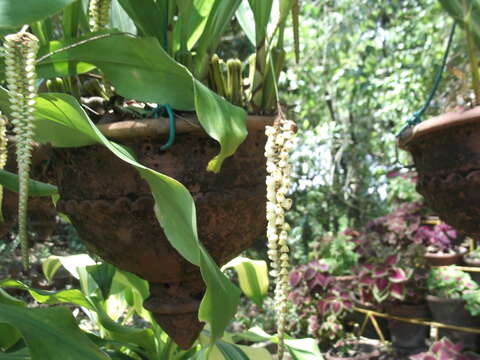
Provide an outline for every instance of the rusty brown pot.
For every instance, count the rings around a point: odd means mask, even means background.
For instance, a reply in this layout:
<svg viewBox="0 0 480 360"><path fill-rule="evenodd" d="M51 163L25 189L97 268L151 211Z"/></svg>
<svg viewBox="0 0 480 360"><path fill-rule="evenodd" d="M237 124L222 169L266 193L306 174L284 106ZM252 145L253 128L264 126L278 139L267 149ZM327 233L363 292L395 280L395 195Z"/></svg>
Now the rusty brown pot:
<svg viewBox="0 0 480 360"><path fill-rule="evenodd" d="M187 261L175 251L166 238L153 211L154 201L147 184L133 167L120 160L103 146L89 146L80 148L54 150L54 160L57 171L57 183L61 197L57 208L69 216L80 236L87 246L106 261L122 269L136 274L149 282L151 295L144 304L147 309L151 310L160 326L183 348L190 347L205 324L198 322L198 309L205 287L198 268ZM266 139L263 130L251 131L234 155L226 160L220 173L214 174L206 171L207 162L218 153L219 145L203 133L189 133L177 135L174 146L167 152L159 150L166 141L165 137L127 139L121 142L134 150L140 163L176 179L186 186L195 200L199 238L218 265L224 264L245 249L263 233L266 225L265 214L265 171L264 147Z"/></svg>
<svg viewBox="0 0 480 360"><path fill-rule="evenodd" d="M424 196L428 205L446 222L455 228L470 235L480 235L480 191L478 191L480 183L480 106L467 111L447 113L423 122L404 132L399 139L399 146L411 153L418 173L417 191Z"/></svg>

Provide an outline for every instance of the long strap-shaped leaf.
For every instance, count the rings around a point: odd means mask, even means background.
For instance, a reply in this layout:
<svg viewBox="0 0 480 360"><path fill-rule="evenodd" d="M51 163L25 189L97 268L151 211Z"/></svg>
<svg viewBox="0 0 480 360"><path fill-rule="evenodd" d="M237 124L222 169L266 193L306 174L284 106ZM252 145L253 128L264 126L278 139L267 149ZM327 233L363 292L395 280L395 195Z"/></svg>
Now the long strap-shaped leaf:
<svg viewBox="0 0 480 360"><path fill-rule="evenodd" d="M180 183L174 179L159 173L138 163L128 149L108 140L101 133L90 120L76 100L71 96L64 94L44 94L37 98L35 117L36 133L36 140L45 143L50 143L54 146L65 147L83 146L97 143L105 146L120 159L133 166L148 183L156 202L155 206L157 217L171 245L186 259L199 267L207 287L206 293L200 305L199 319L211 324L212 336L212 341L222 335L225 328L235 313L238 304L240 292L223 274L200 242L197 234L196 213L194 202L188 190ZM0 107L4 102L0 101Z"/></svg>
<svg viewBox="0 0 480 360"><path fill-rule="evenodd" d="M16 27L25 24L29 24L35 21L44 19L58 12L68 5L74 2L76 0L44 0L40 1L36 0L23 0L19 1L9 0L0 0L0 28Z"/></svg>
<svg viewBox="0 0 480 360"><path fill-rule="evenodd" d="M60 359L67 360L106 360L110 358L99 350L78 327L69 309L61 307L41 308L27 308L16 306L0 304L0 323L6 323L18 329L28 346L32 360Z"/></svg>
<svg viewBox="0 0 480 360"><path fill-rule="evenodd" d="M127 98L160 104L168 104L179 110L196 110L199 121L207 133L220 143L221 149L219 154L208 164L208 170L216 172L220 171L223 160L234 153L247 136L246 121L246 112L242 109L231 104L204 86L183 66L173 60L162 48L155 38L139 38L118 34L112 34L111 36L101 37L64 50L42 60L37 66L39 77L47 77L72 75L68 70L67 63L88 63L99 67L115 87L117 92Z"/></svg>

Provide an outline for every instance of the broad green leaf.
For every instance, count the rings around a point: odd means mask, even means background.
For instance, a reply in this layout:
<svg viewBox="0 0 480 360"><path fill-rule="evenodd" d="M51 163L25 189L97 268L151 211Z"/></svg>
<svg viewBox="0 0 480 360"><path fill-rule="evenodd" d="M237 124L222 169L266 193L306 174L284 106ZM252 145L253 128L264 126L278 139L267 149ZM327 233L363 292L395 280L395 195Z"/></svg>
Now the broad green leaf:
<svg viewBox="0 0 480 360"><path fill-rule="evenodd" d="M237 257L224 266L223 268L233 267L236 271L238 275L240 287L244 294L255 302L258 306L262 306L263 300L268 292L268 286L269 284L267 263L262 260L253 260L241 257Z"/></svg>
<svg viewBox="0 0 480 360"><path fill-rule="evenodd" d="M208 165L208 170L218 173L220 171L223 161L229 156L233 155L240 143L244 141L248 134L246 127L246 112L242 109L228 103L207 88L200 82L195 79L195 104L197 111L198 118L202 126L209 135L220 143L221 149L220 153L211 160Z"/></svg>
<svg viewBox="0 0 480 360"><path fill-rule="evenodd" d="M102 263L100 264L87 266L86 270L97 284L100 290L104 300L105 300L109 297L110 291L112 284L113 278L116 272L116 268L114 266L107 263Z"/></svg>
<svg viewBox="0 0 480 360"><path fill-rule="evenodd" d="M17 329L10 325L5 323L0 323L0 356L1 354L1 349L8 350L14 345L21 339L21 335Z"/></svg>
<svg viewBox="0 0 480 360"><path fill-rule="evenodd" d="M208 134L220 143L221 151L208 165L208 170L218 172L225 158L232 155L247 136L246 121L246 111L231 104L194 79L187 69L173 60L160 46L157 40L150 38L141 39L117 34L87 42L54 55L42 61L37 67L41 75L46 67L50 75L51 66L61 63L62 67L71 62L89 63L99 67L115 86L118 93L128 98L168 105L180 110L196 110L199 121ZM37 127L37 141L42 141L52 131L62 131L45 124L46 121L50 122L60 115L55 103L48 104L40 98L36 107L40 111L36 116L40 123ZM81 125L81 137L84 141L72 139L77 133L63 132L62 138L56 139L56 146L81 146L90 144L95 139L86 133L88 127L84 121ZM66 105L70 112L72 108Z"/></svg>
<svg viewBox="0 0 480 360"><path fill-rule="evenodd" d="M111 5L110 26L112 29L116 29L124 32L136 35L137 33L137 29L135 24L133 21L122 7L119 2L119 0L112 0Z"/></svg>
<svg viewBox="0 0 480 360"><path fill-rule="evenodd" d="M39 78L46 79L61 77L73 76L78 74L82 74L95 69L94 65L83 62L70 62L66 59L36 67ZM77 38L67 38L61 41L57 40L51 41L46 44L41 46L38 53L38 58L40 59L44 58L48 59L54 52L84 41L90 39L94 36L91 34L84 36ZM99 34L95 34L95 36L107 36L105 32ZM67 24L66 26L71 26Z"/></svg>
<svg viewBox="0 0 480 360"><path fill-rule="evenodd" d="M2 349L7 350L15 344L21 337L21 336L17 329L8 324L4 323L0 323L0 352ZM26 302L15 298L10 295L2 289L0 287L0 304L7 305L26 307L27 306Z"/></svg>
<svg viewBox="0 0 480 360"><path fill-rule="evenodd" d="M143 36L153 36L157 38L163 46L165 44L167 29L167 13L161 11L159 2L155 2L154 0L118 0L118 2L133 21L137 28L139 33Z"/></svg>
<svg viewBox="0 0 480 360"><path fill-rule="evenodd" d="M10 353L0 353L0 360L30 360L30 356L28 351L27 348L26 348Z"/></svg>
<svg viewBox="0 0 480 360"><path fill-rule="evenodd" d="M255 24L255 44L258 46L264 42L267 35L268 25L270 18L272 8L273 0L248 0L253 13Z"/></svg>
<svg viewBox="0 0 480 360"><path fill-rule="evenodd" d="M248 0L243 0L239 6L235 14L238 22L245 33L250 42L254 45L256 44L255 35L255 22L252 11L249 4Z"/></svg>
<svg viewBox="0 0 480 360"><path fill-rule="evenodd" d="M323 358L318 347L316 339L306 338L308 339L285 339L285 345L290 354L294 360L322 360Z"/></svg>
<svg viewBox="0 0 480 360"><path fill-rule="evenodd" d="M76 254L78 255L64 256L50 256L42 265L42 269L47 280L51 281L54 277L60 266L63 266L71 275L77 279L81 278L78 272L78 268L85 268L86 266L95 265L96 263L89 255L85 254Z"/></svg>
<svg viewBox="0 0 480 360"><path fill-rule="evenodd" d="M239 348L245 353L249 360L273 360L273 358L269 351L264 348L254 347L242 345L237 345L238 349Z"/></svg>
<svg viewBox="0 0 480 360"><path fill-rule="evenodd" d="M60 261L57 257L53 257L51 256L48 258L42 264L42 270L44 274L45 277L49 283L52 283L55 276L55 275L62 265Z"/></svg>
<svg viewBox="0 0 480 360"><path fill-rule="evenodd" d="M38 181L31 179L30 178L28 182L29 196L35 197L45 197L54 195L58 194L58 190L56 186ZM7 189L14 192L18 192L18 175L5 170L0 170L0 185L4 186Z"/></svg>
<svg viewBox="0 0 480 360"><path fill-rule="evenodd" d="M202 300L199 311L199 320L207 322L211 325L211 339L212 343L223 335L224 330L230 322L237 310L240 298L240 290L230 282L220 270L205 249L201 245L200 250L200 267L203 279L207 285L206 293Z"/></svg>
<svg viewBox="0 0 480 360"><path fill-rule="evenodd" d="M99 301L94 300L95 306L95 312L98 317L98 321L103 328L108 331L107 338L124 343L132 343L138 345L150 354L155 354L155 338L152 329L147 328L143 329L124 326L112 320L104 311Z"/></svg>
<svg viewBox="0 0 480 360"><path fill-rule="evenodd" d="M126 292L125 296L127 301L129 305L133 307L138 315L151 322L152 318L151 314L143 307L143 302L149 295L148 282L140 278L135 275L128 272L122 271L117 269L113 282L112 287L112 292L115 292L117 288L122 289ZM130 292L131 297L127 296Z"/></svg>
<svg viewBox="0 0 480 360"><path fill-rule="evenodd" d="M32 360L60 359L65 360L106 360L109 358L96 347L78 327L69 310L62 307L38 308L25 308L8 305L0 305L0 323L6 323L18 329L27 344Z"/></svg>
<svg viewBox="0 0 480 360"><path fill-rule="evenodd" d="M197 44L199 49L198 51L200 56L203 56L211 51L215 49L220 40L221 37L224 33L226 26L230 21L239 5L242 0L215 0L208 14L207 20L201 36Z"/></svg>
<svg viewBox="0 0 480 360"><path fill-rule="evenodd" d="M316 340L311 338L305 338L303 339L285 339L285 346L294 360L322 360L323 358L318 347ZM243 333L238 333L234 334L235 338L256 342L270 341L274 343L278 343L278 336L271 336L262 329L258 327L254 327Z"/></svg>
<svg viewBox="0 0 480 360"><path fill-rule="evenodd" d="M473 32L477 47L477 49L480 45L480 1L476 0L439 0L442 6L447 13L457 22L465 29L466 24L470 22L470 27Z"/></svg>
<svg viewBox="0 0 480 360"><path fill-rule="evenodd" d="M7 292L0 288L0 304L8 305L21 306L26 307L27 305L28 304L24 301L16 298L8 294Z"/></svg>
<svg viewBox="0 0 480 360"><path fill-rule="evenodd" d="M0 27L4 28L21 26L25 24L29 24L33 22L41 20L57 13L76 0L44 0L40 1L36 0L23 0L19 1L13 0L0 0Z"/></svg>
<svg viewBox="0 0 480 360"><path fill-rule="evenodd" d="M204 32L207 21L214 5L217 0L193 0L193 8L188 19L188 28L187 32L188 36L187 46L189 50L193 49ZM185 29L182 27L175 26L174 31L174 50L178 50L180 45L181 31Z"/></svg>
<svg viewBox="0 0 480 360"><path fill-rule="evenodd" d="M52 103L52 107L59 109L67 109L72 116L66 117L60 112L57 117L42 123L43 141L51 143L55 146L64 142L56 131L61 130L60 135L74 139L76 133L80 131L82 143L85 139L91 139L105 146L120 159L135 167L141 176L146 180L150 187L156 203L155 207L157 217L170 243L182 256L193 264L199 266L204 280L207 286L207 290L200 307L199 319L211 323L213 339L220 336L235 313L239 299L239 290L221 272L199 241L197 232L195 206L192 198L187 189L177 181L144 166L138 163L129 151L115 143L106 139L91 121L74 98L65 94L46 94L41 97Z"/></svg>
<svg viewBox="0 0 480 360"><path fill-rule="evenodd" d="M215 344L215 348L218 349L218 353L216 355L214 349L210 357L213 360L217 359L220 360L224 359L227 360L249 360L248 356L247 356L243 350L234 344L228 343L221 340L217 340ZM217 356L221 354L221 357Z"/></svg>
<svg viewBox="0 0 480 360"><path fill-rule="evenodd" d="M123 34L112 34L107 37L101 37L88 41L55 54L41 61L37 66L40 77L57 76L66 72L56 74L51 72L51 66L65 66L68 62L77 63L87 63L99 67L106 76L113 84L119 94L128 98L161 104L168 104L179 110L194 110L194 102L192 78L186 69L171 58L162 48L156 38L137 38Z"/></svg>
<svg viewBox="0 0 480 360"><path fill-rule="evenodd" d="M88 22L82 5L81 0L76 0L66 7L63 12L62 21L63 35L65 39L69 39L77 37L80 29L84 31L88 31Z"/></svg>
<svg viewBox="0 0 480 360"><path fill-rule="evenodd" d="M50 291L32 288L26 285L19 281L11 279L0 280L0 287L5 288L14 288L23 290L28 291L33 298L37 301L41 303L48 304L56 304L69 303L87 308L92 310L92 306L90 303L82 293L77 289L72 289L56 291Z"/></svg>

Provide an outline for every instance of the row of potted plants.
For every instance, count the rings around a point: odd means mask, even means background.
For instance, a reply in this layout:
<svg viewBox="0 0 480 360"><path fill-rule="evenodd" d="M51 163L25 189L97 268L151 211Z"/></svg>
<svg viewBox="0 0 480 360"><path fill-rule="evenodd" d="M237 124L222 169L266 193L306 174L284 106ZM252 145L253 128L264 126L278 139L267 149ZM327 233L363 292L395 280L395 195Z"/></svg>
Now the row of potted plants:
<svg viewBox="0 0 480 360"><path fill-rule="evenodd" d="M341 274L335 272L334 268L328 266L329 259L316 260L296 268L290 275L290 283L293 289L291 299L303 315L304 324L308 324L308 332L320 339L320 343L326 350L349 329L348 322L355 319L352 310L353 306L384 312L394 316L426 319L457 326L474 327L478 324L474 316L479 315L480 295L479 285L468 274L452 266L446 267L432 267L432 261L443 261L447 258L457 261L466 248L462 245L463 237L452 228L444 223L425 223L425 207L420 203L410 203L402 205L386 216L370 221L361 232L346 230L344 241L354 245L354 250L358 255L357 263L350 270L350 277L345 278L345 271ZM410 354L426 348L426 340L429 336L429 327L395 320L376 319L386 337L390 338L397 353ZM441 329L441 334L455 341L462 341L467 349L474 350L477 336L473 334ZM357 322L364 321L362 316Z"/></svg>

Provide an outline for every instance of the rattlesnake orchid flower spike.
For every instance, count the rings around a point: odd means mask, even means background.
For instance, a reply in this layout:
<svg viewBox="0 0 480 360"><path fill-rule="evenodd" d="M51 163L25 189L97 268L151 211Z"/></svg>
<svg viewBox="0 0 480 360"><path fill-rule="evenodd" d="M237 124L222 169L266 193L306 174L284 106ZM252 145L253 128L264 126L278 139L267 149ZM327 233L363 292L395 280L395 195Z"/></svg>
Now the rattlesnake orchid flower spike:
<svg viewBox="0 0 480 360"><path fill-rule="evenodd" d="M90 30L93 32L102 30L106 29L108 25L110 20L110 16L109 16L111 4L111 0L90 0L89 6L89 10L90 20L89 19Z"/></svg>
<svg viewBox="0 0 480 360"><path fill-rule="evenodd" d="M28 269L29 258L28 254L27 221L28 183L31 159L31 153L33 145L33 116L36 93L35 81L36 83L35 61L38 48L38 39L33 35L24 31L18 33L7 35L4 40L6 72L6 79L9 90L9 97L11 113L11 119L16 136L16 153L18 166L19 184L18 225L19 237L22 249L22 255L24 268Z"/></svg>
<svg viewBox="0 0 480 360"><path fill-rule="evenodd" d="M6 165L7 161L7 148L8 140L6 135L6 131L7 119L0 112L0 169L2 169L3 170ZM0 221L4 221L3 215L3 211L2 213L1 208L3 201L3 186L0 186Z"/></svg>
<svg viewBox="0 0 480 360"><path fill-rule="evenodd" d="M289 227L285 220L285 212L291 208L292 200L287 197L290 181L291 168L288 161L289 153L293 146L293 139L295 135L295 123L280 116L273 126L267 126L265 132L268 138L265 146L266 168L268 175L266 179L267 193L266 213L267 221L268 256L271 261L271 276L276 278L275 301L275 306L277 313L278 359L282 360L284 353L284 335L285 331L288 295L289 251L287 243Z"/></svg>

